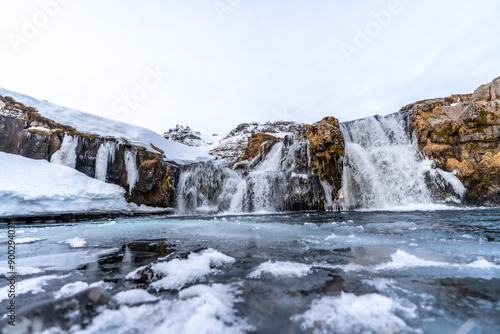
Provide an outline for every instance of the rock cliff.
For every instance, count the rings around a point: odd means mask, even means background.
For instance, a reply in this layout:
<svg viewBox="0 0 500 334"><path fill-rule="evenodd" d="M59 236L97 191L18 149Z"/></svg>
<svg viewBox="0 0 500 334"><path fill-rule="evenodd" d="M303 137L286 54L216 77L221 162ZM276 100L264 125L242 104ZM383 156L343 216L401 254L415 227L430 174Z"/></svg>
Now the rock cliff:
<svg viewBox="0 0 500 334"><path fill-rule="evenodd" d="M500 205L500 77L489 83L478 87L473 94L454 95L444 98L419 101L404 107L401 111L411 113L411 125L416 137L419 147L427 156L435 161L438 167L449 172L455 172L466 188L464 200L466 204L481 205Z"/></svg>
<svg viewBox="0 0 500 334"><path fill-rule="evenodd" d="M175 203L175 176L179 172L177 167L163 161L163 154L150 152L141 147L118 141L114 138L82 133L69 126L57 123L40 115L35 109L18 102L8 96L0 96L0 151L15 154L34 159L43 159L72 167L88 176L107 182L119 185L126 190L126 199L139 205L143 204L160 207L173 207Z"/></svg>

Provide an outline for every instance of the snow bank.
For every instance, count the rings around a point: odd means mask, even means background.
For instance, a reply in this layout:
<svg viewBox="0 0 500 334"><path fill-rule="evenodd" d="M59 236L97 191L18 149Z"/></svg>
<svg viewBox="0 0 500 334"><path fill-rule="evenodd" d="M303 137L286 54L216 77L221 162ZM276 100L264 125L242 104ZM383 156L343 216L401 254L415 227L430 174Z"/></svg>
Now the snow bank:
<svg viewBox="0 0 500 334"><path fill-rule="evenodd" d="M27 216L46 214L77 213L84 212L88 213L126 211L130 211L130 207L124 198L124 191L121 187L91 178L69 167L53 164L43 160L34 160L15 155L0 152L0 217Z"/></svg>
<svg viewBox="0 0 500 334"><path fill-rule="evenodd" d="M85 329L74 333L86 334L97 333L101 334L130 333L145 333L160 334L167 333L200 334L216 333L221 334L233 334L246 333L255 329L244 319L238 316L233 304L240 301L229 285L214 284L210 286L204 285L193 286L179 292L178 298L173 300L162 300L153 304L145 304L134 307L123 305L117 310L106 310L92 320L92 323Z"/></svg>
<svg viewBox="0 0 500 334"><path fill-rule="evenodd" d="M128 142L134 145L144 147L152 152L158 152L151 146L153 145L162 150L168 160L172 160L181 163L191 162L199 160L213 159L205 150L191 147L178 143L167 140L160 135L150 130L137 126L102 117L86 113L73 109L43 101L18 93L13 92L0 87L0 94L6 96L10 96L15 100L26 105L35 108L41 115L61 124L70 126L81 132L98 135L106 137L113 137L123 142Z"/></svg>
<svg viewBox="0 0 500 334"><path fill-rule="evenodd" d="M308 275L311 269L311 266L306 264L290 262L288 261L277 261L275 262L269 261L261 264L251 272L248 276L250 278L260 278L263 273L269 273L277 277L302 277Z"/></svg>

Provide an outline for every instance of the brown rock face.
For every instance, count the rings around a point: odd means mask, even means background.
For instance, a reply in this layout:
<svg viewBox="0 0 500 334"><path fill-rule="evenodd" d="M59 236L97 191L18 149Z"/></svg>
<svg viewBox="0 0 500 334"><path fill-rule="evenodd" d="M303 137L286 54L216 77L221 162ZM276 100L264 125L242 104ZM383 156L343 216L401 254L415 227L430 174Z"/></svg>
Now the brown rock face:
<svg viewBox="0 0 500 334"><path fill-rule="evenodd" d="M463 183L466 188L465 202L471 204L500 205L500 77L488 84L480 86L473 94L461 95L456 95L446 98L421 101L405 107L401 110L413 111L412 125L417 137L419 148L432 159L436 162L438 167L449 172L456 171L456 175Z"/></svg>
<svg viewBox="0 0 500 334"><path fill-rule="evenodd" d="M96 177L96 159L98 151L102 144L113 143L115 160L108 162L106 182L116 184L126 189L126 199L130 202L160 207L175 207L175 185L179 171L177 167L163 161L163 154L150 152L143 148L124 143L118 143L115 138L98 136L79 132L72 127L57 123L42 116L34 109L17 102L11 98L0 95L0 151L19 155L33 159L43 159L49 161L54 153L60 149L65 136L72 136L77 142L75 150L76 156L75 169L91 177ZM138 169L138 179L131 192L128 182L125 154L127 152L134 152L136 159L135 163Z"/></svg>
<svg viewBox="0 0 500 334"><path fill-rule="evenodd" d="M342 182L342 172L343 168L342 159L344 155L345 145L343 137L339 127L339 123L337 119L333 117L325 117L324 119L311 125L305 125L305 130L303 137L309 141L310 147L311 166L314 172L324 181L328 182L333 187L332 196L335 199Z"/></svg>
<svg viewBox="0 0 500 334"><path fill-rule="evenodd" d="M260 156L260 157L264 156L266 152L270 150L275 143L284 140L268 134L262 133L252 134L248 139L248 143L245 149L243 156L238 159L235 163L235 169L238 169L238 163L244 161L252 161L255 157Z"/></svg>

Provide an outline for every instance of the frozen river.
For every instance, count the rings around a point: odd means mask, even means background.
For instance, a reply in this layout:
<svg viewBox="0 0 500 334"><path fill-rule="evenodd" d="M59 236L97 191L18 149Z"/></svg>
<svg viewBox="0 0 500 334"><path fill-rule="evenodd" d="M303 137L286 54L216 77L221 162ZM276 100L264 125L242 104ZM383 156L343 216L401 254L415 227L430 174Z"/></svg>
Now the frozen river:
<svg viewBox="0 0 500 334"><path fill-rule="evenodd" d="M268 215L181 217L174 216L58 224L17 224L16 229L16 269L18 273L16 288L17 321L53 333L65 332L104 333L433 333L500 333L500 209L440 211L304 213ZM72 295L89 287L98 287L109 293L110 299L84 321L69 312L63 320L51 319L36 320L30 309L38 304ZM1 275L7 276L7 225L0 229ZM8 282L3 278L0 290L0 309L8 307Z"/></svg>

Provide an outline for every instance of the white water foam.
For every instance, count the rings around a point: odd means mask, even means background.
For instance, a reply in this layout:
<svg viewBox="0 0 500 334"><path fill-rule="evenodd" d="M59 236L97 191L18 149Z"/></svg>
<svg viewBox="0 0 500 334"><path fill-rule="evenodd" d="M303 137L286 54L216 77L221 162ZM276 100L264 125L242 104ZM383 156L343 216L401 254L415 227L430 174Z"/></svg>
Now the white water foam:
<svg viewBox="0 0 500 334"><path fill-rule="evenodd" d="M450 201L459 203L465 189L455 175L435 168L432 161L422 157L416 145L409 136L405 127L405 120L402 115L398 114L382 118L378 117L369 117L355 121L341 124L341 128L345 141L345 155L342 187L339 193L340 202L338 204L342 210L355 208L400 211L421 210L434 210L433 205ZM442 201L436 201L433 196L433 190L429 188L429 178L437 187L447 183L455 190L455 194L448 194L447 199Z"/></svg>
<svg viewBox="0 0 500 334"><path fill-rule="evenodd" d="M302 277L307 275L310 273L312 266L310 265L300 263L285 261L269 261L261 264L252 271L248 276L250 278L260 278L263 273L268 273L276 277Z"/></svg>

